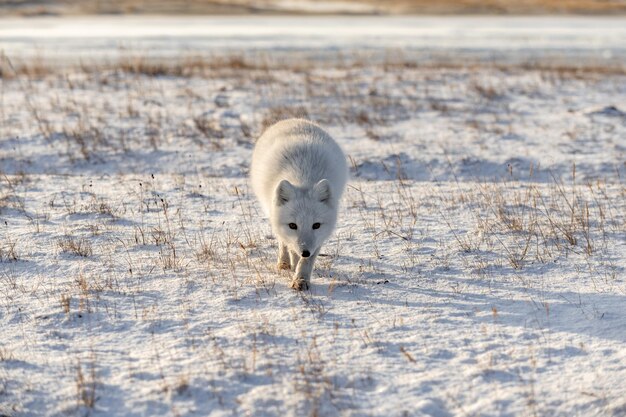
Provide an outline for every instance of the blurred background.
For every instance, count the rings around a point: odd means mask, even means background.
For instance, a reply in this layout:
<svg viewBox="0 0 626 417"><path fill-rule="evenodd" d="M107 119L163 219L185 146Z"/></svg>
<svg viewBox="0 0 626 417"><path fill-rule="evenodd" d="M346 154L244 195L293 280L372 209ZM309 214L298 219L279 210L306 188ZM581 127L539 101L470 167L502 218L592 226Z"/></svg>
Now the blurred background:
<svg viewBox="0 0 626 417"><path fill-rule="evenodd" d="M385 1L363 0L234 0L227 1L177 0L156 0L152 1L134 0L99 0L93 1L71 0L1 0L0 5L0 13L4 15L32 16L51 15L118 14L278 14L286 13L291 14L471 14L620 14L626 13L626 2L622 0L521 0L517 1L503 0L389 0Z"/></svg>

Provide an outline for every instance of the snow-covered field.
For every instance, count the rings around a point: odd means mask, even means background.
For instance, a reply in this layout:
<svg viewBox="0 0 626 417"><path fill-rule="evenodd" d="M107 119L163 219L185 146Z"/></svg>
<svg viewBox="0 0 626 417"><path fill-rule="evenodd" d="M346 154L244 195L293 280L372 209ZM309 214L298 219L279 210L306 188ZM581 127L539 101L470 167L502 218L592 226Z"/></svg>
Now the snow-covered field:
<svg viewBox="0 0 626 417"><path fill-rule="evenodd" d="M327 416L626 416L626 78L619 44L559 48L558 66L546 60L551 48L520 49L526 61L482 61L484 47L471 63L452 58L420 65L420 59L435 52L366 48L355 44L300 48L297 38L289 49L205 51L201 59L160 62L136 58L146 50L116 62L89 54L89 65L48 68L31 55L19 57L19 47L3 59L0 92L0 416L168 416L172 415ZM277 244L249 187L247 175L254 140L270 123L292 115L313 119L330 131L349 156L352 175L335 236L322 251L308 292L290 290L286 273L275 271ZM578 56L598 58L582 70ZM8 52L10 41L5 37L0 44Z"/></svg>

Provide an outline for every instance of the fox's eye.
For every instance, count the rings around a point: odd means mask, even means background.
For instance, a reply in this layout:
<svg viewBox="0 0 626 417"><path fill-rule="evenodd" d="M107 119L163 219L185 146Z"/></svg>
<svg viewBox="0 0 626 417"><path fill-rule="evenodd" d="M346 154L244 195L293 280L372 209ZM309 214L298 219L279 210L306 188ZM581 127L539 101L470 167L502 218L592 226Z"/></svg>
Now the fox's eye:
<svg viewBox="0 0 626 417"><path fill-rule="evenodd" d="M313 229L319 229L321 225L320 223L314 223L312 226Z"/></svg>
<svg viewBox="0 0 626 417"><path fill-rule="evenodd" d="M289 223L289 225L288 225L290 229L295 230L297 229L297 225L294 223Z"/></svg>

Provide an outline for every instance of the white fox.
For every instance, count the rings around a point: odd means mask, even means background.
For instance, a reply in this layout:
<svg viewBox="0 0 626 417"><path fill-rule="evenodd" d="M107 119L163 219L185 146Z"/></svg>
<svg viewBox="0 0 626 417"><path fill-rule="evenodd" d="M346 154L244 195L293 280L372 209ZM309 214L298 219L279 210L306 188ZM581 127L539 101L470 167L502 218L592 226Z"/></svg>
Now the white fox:
<svg viewBox="0 0 626 417"><path fill-rule="evenodd" d="M269 216L272 229L279 242L277 269L291 269L295 274L291 283L291 287L299 290L308 289L312 270L321 246L331 235L336 225L339 201L344 191L348 176L348 170L345 156L338 144L318 125L302 119L289 119L277 123L266 130L256 143L252 158L251 173L252 187L265 212Z"/></svg>

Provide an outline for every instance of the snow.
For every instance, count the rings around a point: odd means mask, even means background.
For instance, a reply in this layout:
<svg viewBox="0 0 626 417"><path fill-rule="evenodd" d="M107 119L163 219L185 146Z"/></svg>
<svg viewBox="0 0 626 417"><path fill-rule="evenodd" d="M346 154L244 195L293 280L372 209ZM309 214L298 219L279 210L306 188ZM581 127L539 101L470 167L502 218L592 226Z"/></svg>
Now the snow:
<svg viewBox="0 0 626 417"><path fill-rule="evenodd" d="M622 17L556 17L546 16L524 17L501 17L487 16L431 17L297 16L256 17L252 16L198 17L155 16L149 17L116 16L63 18L51 17L25 18L4 18L0 23L0 48L9 56L59 56L63 57L117 55L121 49L130 49L170 56L189 51L248 49L357 48L396 48L438 51L506 54L518 59L545 54L562 54L580 59L608 60L615 58L623 60L626 53L626 26Z"/></svg>
<svg viewBox="0 0 626 417"><path fill-rule="evenodd" d="M299 49L297 36L289 51L270 49L272 67L215 67L205 74L150 76L108 68L86 71L70 63L64 72L0 80L0 414L11 416L320 415L426 415L430 416L481 415L622 416L626 411L626 282L626 191L624 179L626 75L614 66L576 71L578 53L593 53L575 40L564 46L564 67L549 70L545 46L525 53L542 65L518 66L510 61L449 65L413 65L423 51L405 51L406 66L382 50L375 61L357 45L320 57L311 44ZM287 273L275 271L277 244L249 187L247 175L254 140L268 123L292 114L303 114L327 128L349 156L352 174L335 236L323 249L308 292L290 290ZM32 28L33 37L19 42L67 48L73 36L52 42ZM599 50L623 51L608 39L621 32L598 29ZM596 19L597 27L610 28L618 19ZM5 51L17 40L3 33L0 37ZM509 21L493 19L503 32ZM242 42L230 34L219 42ZM156 20L141 21L147 32ZM440 19L453 26L464 19ZM255 50L242 50L243 57L254 57Z"/></svg>

